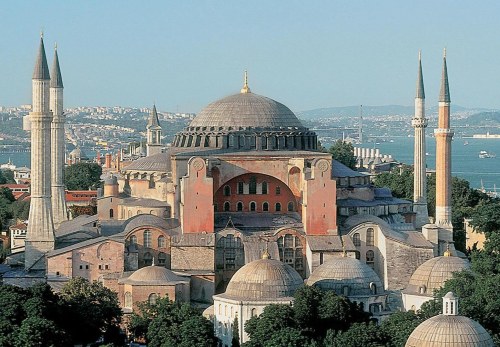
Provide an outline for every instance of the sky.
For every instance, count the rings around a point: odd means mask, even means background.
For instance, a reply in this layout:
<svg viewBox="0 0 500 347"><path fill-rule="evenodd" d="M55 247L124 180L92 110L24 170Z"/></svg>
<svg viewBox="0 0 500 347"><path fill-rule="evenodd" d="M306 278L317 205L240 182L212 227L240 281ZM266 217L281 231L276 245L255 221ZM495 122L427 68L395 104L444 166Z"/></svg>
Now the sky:
<svg viewBox="0 0 500 347"><path fill-rule="evenodd" d="M418 58L418 51L422 49L422 57L427 107L437 104L440 83L443 47L447 47L447 60L452 103L467 107L500 108L500 1L421 0L417 1L385 0L304 1L282 0L131 1L124 0L44 1L2 0L0 4L0 30L2 34L0 54L0 106L14 106L31 103L31 78L42 29L50 67L53 59L53 46L56 41L65 89L65 106L116 106L149 107L154 103L163 111L198 112L207 104L228 95L239 92L243 82L243 72L248 69L249 83L252 92L280 101L296 112L324 107L358 105L412 105L414 101Z"/></svg>

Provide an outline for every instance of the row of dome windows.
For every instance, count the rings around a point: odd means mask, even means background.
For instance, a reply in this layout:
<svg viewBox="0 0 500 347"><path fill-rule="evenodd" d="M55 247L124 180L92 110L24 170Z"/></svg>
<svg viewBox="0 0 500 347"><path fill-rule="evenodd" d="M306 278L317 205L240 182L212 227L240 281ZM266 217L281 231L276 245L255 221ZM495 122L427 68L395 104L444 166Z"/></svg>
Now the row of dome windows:
<svg viewBox="0 0 500 347"><path fill-rule="evenodd" d="M223 205L223 212L231 212L231 204L229 201L225 201ZM249 204L249 211L257 211L257 203L252 200ZM270 212L270 207L268 202L263 202L261 211L266 212ZM244 208L243 202L236 202L236 212L242 212ZM287 206L287 211L292 213L295 209L294 202L290 201ZM282 207L281 203L277 202L274 207L274 212L282 212ZM218 210L217 205L215 203L214 208L217 213Z"/></svg>
<svg viewBox="0 0 500 347"><path fill-rule="evenodd" d="M368 228L366 232L366 246L374 246L374 229L372 228ZM358 233L354 233L352 238L354 246L359 247L361 246L361 241L360 234Z"/></svg>
<svg viewBox="0 0 500 347"><path fill-rule="evenodd" d="M261 189L258 193L257 184L255 177L251 177L248 186L248 194L261 194L265 195L268 194L269 188L269 184L265 181L261 183ZM237 183L237 194L241 195L245 193L244 187L245 183L241 181ZM231 196L231 187L228 185L224 185L224 196ZM275 190L275 195L281 195L281 187L276 185Z"/></svg>
<svg viewBox="0 0 500 347"><path fill-rule="evenodd" d="M151 231L146 229L143 233L143 246L147 248L152 248L152 242ZM166 247L166 240L164 236L160 235L157 239L157 244L158 248L162 248ZM132 235L129 240L131 245L137 245L138 241L137 242L137 237L136 235Z"/></svg>

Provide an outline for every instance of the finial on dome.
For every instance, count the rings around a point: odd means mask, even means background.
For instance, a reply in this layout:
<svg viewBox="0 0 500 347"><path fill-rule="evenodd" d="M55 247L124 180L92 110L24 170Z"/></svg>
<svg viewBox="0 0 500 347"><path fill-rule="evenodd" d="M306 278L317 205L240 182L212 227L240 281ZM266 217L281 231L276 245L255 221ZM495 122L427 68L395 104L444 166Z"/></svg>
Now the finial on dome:
<svg viewBox="0 0 500 347"><path fill-rule="evenodd" d="M445 257L449 257L453 255L452 254L449 247L449 243L447 243L447 249L444 253L444 254Z"/></svg>
<svg viewBox="0 0 500 347"><path fill-rule="evenodd" d="M244 85L242 89L239 91L242 93L249 93L251 92L249 87L248 84L248 77L247 70L245 70L244 77Z"/></svg>
<svg viewBox="0 0 500 347"><path fill-rule="evenodd" d="M268 241L266 241L266 247L262 255L262 259L271 259L270 252L269 254L268 247Z"/></svg>

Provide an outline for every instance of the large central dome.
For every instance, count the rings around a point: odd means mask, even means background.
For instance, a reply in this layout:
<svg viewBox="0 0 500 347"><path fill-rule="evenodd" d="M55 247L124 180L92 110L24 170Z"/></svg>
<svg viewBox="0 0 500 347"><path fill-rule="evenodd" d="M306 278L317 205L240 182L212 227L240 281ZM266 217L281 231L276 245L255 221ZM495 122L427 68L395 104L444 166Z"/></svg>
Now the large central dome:
<svg viewBox="0 0 500 347"><path fill-rule="evenodd" d="M302 124L292 111L284 105L272 99L249 92L232 95L216 101L205 107L193 120L190 124L191 127L222 127L227 128L231 127L237 129L241 127L266 128L276 129L285 128L303 128Z"/></svg>
<svg viewBox="0 0 500 347"><path fill-rule="evenodd" d="M200 112L184 130L176 134L173 143L174 147L202 148L201 149L213 148L236 150L255 150L259 151L278 150L317 150L317 137L315 133L304 127L294 113L286 106L272 99L252 93L249 89L245 73L245 83L240 93L223 98L208 105Z"/></svg>

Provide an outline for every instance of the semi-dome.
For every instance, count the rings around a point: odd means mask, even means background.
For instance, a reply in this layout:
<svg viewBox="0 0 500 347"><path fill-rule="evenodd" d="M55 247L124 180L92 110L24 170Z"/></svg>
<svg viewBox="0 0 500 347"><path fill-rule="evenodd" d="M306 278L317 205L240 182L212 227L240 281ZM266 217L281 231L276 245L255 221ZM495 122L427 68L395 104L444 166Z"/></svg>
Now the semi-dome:
<svg viewBox="0 0 500 347"><path fill-rule="evenodd" d="M245 73L245 83L240 93L223 98L208 105L198 114L184 130L176 134L173 143L173 147L188 147L257 150L317 150L317 138L315 133L304 127L294 113L286 106L270 98L252 93L249 89Z"/></svg>
<svg viewBox="0 0 500 347"><path fill-rule="evenodd" d="M443 346L452 347L489 347L494 346L493 340L487 331L477 322L467 317L458 315L458 300L451 291L443 297L443 313L430 318L418 325L410 335L404 347L439 347Z"/></svg>
<svg viewBox="0 0 500 347"><path fill-rule="evenodd" d="M293 297L295 292L304 282L300 275L290 266L278 260L268 259L260 259L251 262L239 269L232 277L223 296L233 299L244 300L264 300L286 298Z"/></svg>
<svg viewBox="0 0 500 347"><path fill-rule="evenodd" d="M317 267L310 276L306 284L313 285L325 290L332 290L339 295L358 296L369 296L378 293L383 290L383 286L379 277L372 268L358 260L347 256L343 256L328 261Z"/></svg>
<svg viewBox="0 0 500 347"><path fill-rule="evenodd" d="M171 284L177 282L183 282L187 281L187 280L175 274L170 270L164 267L152 265L138 269L127 278L119 280L119 283L137 285L158 285Z"/></svg>
<svg viewBox="0 0 500 347"><path fill-rule="evenodd" d="M453 256L447 251L444 256L439 256L428 260L418 267L411 277L408 286L405 291L405 293L423 294L424 295L432 296L434 291L441 288L447 280L451 279L454 272L458 272L470 268L470 264L468 260Z"/></svg>

